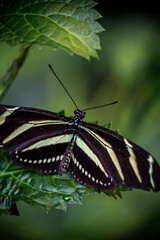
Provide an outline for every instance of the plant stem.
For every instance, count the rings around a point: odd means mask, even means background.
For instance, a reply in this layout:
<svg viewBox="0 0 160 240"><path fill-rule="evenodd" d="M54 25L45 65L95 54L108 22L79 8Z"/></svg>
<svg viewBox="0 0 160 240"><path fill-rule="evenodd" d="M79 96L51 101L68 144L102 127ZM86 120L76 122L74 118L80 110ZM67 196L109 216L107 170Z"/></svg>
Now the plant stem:
<svg viewBox="0 0 160 240"><path fill-rule="evenodd" d="M7 92L14 80L18 74L18 73L22 66L27 56L29 50L31 46L31 45L27 47L22 47L18 56L13 62L9 69L8 70L3 78L1 79L0 84L0 101L1 101Z"/></svg>

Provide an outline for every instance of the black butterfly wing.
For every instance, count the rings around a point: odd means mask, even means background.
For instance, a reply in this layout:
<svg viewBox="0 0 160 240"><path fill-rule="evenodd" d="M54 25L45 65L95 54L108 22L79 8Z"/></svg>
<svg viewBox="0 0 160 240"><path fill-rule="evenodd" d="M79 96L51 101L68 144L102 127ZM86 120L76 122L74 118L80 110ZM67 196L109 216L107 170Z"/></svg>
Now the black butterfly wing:
<svg viewBox="0 0 160 240"><path fill-rule="evenodd" d="M102 127L95 125L87 123L83 123L79 131L73 153L73 160L71 164L71 172L74 178L75 178L81 183L88 187L92 187L96 189L103 190L110 190L114 189L117 185L121 185L129 187L138 188L147 190L160 191L160 167L152 156L146 151L130 141L116 133Z"/></svg>
<svg viewBox="0 0 160 240"><path fill-rule="evenodd" d="M75 179L86 186L101 190L113 190L117 185L121 185L130 187L156 191L160 190L160 168L154 158L147 152L135 144L115 133L107 129L88 123L79 124L75 145L73 149L72 160L70 165L71 173ZM12 159L21 165L35 171L47 174L58 173L59 164L70 142L73 138L73 132L70 123L71 119L52 112L31 108L19 107L0 105L0 146L9 151Z"/></svg>
<svg viewBox="0 0 160 240"><path fill-rule="evenodd" d="M105 169L99 158L98 151L97 153L97 148L94 148L94 143L90 137L90 141L87 137L87 135L85 132L81 131L78 135L76 141L73 151L72 158L72 160L70 164L70 170L72 175L79 183L84 185L87 187L91 187L97 190L110 190L114 189L116 185L110 175L107 174Z"/></svg>
<svg viewBox="0 0 160 240"><path fill-rule="evenodd" d="M1 147L5 149L10 151L10 155L13 160L19 164L34 171L49 174L58 172L59 163L72 137L72 135L66 132L70 118L65 117L55 113L38 109L31 108L0 105L0 143Z"/></svg>

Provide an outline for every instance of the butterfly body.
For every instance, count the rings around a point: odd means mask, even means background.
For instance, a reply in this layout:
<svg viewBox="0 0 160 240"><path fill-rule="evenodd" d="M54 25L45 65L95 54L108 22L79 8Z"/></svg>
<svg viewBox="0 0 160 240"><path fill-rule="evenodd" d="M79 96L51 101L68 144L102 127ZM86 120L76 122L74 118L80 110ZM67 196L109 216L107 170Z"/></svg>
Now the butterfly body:
<svg viewBox="0 0 160 240"><path fill-rule="evenodd" d="M75 143L76 137L75 133L72 138L72 139L68 145L63 157L59 165L58 173L62 176L67 170L69 166L72 156L73 148Z"/></svg>
<svg viewBox="0 0 160 240"><path fill-rule="evenodd" d="M47 111L33 108L0 105L0 144L2 148L10 151L10 155L13 160L22 166L40 173L49 174L57 173L62 176L69 168L73 177L80 183L88 187L100 190L112 190L118 185L156 191L160 191L160 168L153 156L143 149L127 139L112 131L90 123L84 122L85 112L79 110L75 110L75 116L71 118Z"/></svg>

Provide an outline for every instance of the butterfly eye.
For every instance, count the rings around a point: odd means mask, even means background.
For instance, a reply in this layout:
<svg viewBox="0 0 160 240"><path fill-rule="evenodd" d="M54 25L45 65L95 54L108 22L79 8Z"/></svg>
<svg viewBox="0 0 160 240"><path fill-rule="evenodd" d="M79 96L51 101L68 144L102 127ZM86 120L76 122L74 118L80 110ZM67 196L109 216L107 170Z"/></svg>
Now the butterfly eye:
<svg viewBox="0 0 160 240"><path fill-rule="evenodd" d="M86 114L86 112L81 112L82 119L83 118L84 118Z"/></svg>

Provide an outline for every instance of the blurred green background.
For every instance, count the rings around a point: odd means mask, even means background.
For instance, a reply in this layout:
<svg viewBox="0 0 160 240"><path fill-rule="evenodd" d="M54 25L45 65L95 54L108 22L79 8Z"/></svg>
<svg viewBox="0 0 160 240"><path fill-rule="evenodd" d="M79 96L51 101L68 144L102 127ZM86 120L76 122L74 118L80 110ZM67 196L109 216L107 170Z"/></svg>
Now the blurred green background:
<svg viewBox="0 0 160 240"><path fill-rule="evenodd" d="M129 11L127 10L122 12L118 11L113 13L104 11L101 2L97 8L104 18L99 21L106 30L106 31L100 34L102 49L99 53L100 61L93 59L89 62L78 56L71 56L62 51L54 51L48 47L40 49L36 45L31 48L27 59L14 83L3 100L4 104L20 105L25 106L37 107L57 112L64 109L67 116L73 115L74 107L71 101L51 72L47 65L50 63L69 91L79 107L81 109L106 103L118 100L118 104L104 108L88 111L85 121L92 122L98 120L100 125L112 122L112 130L119 129L120 134L128 138L144 148L154 155L158 162L160 163L160 86L160 43L159 20L157 16L154 12ZM160 232L160 193L147 192L139 190L123 193L123 199L115 200L102 194L93 194L83 197L83 205L70 205L65 213L58 210L53 210L47 214L41 209L35 206L30 206L20 201L18 205L21 217L0 215L0 239L43 239L73 240L87 239L98 240L111 239L134 239L142 237L146 239L157 239ZM1 58L0 77L2 77L19 51L19 46L11 48L6 44L0 44L0 50Z"/></svg>

